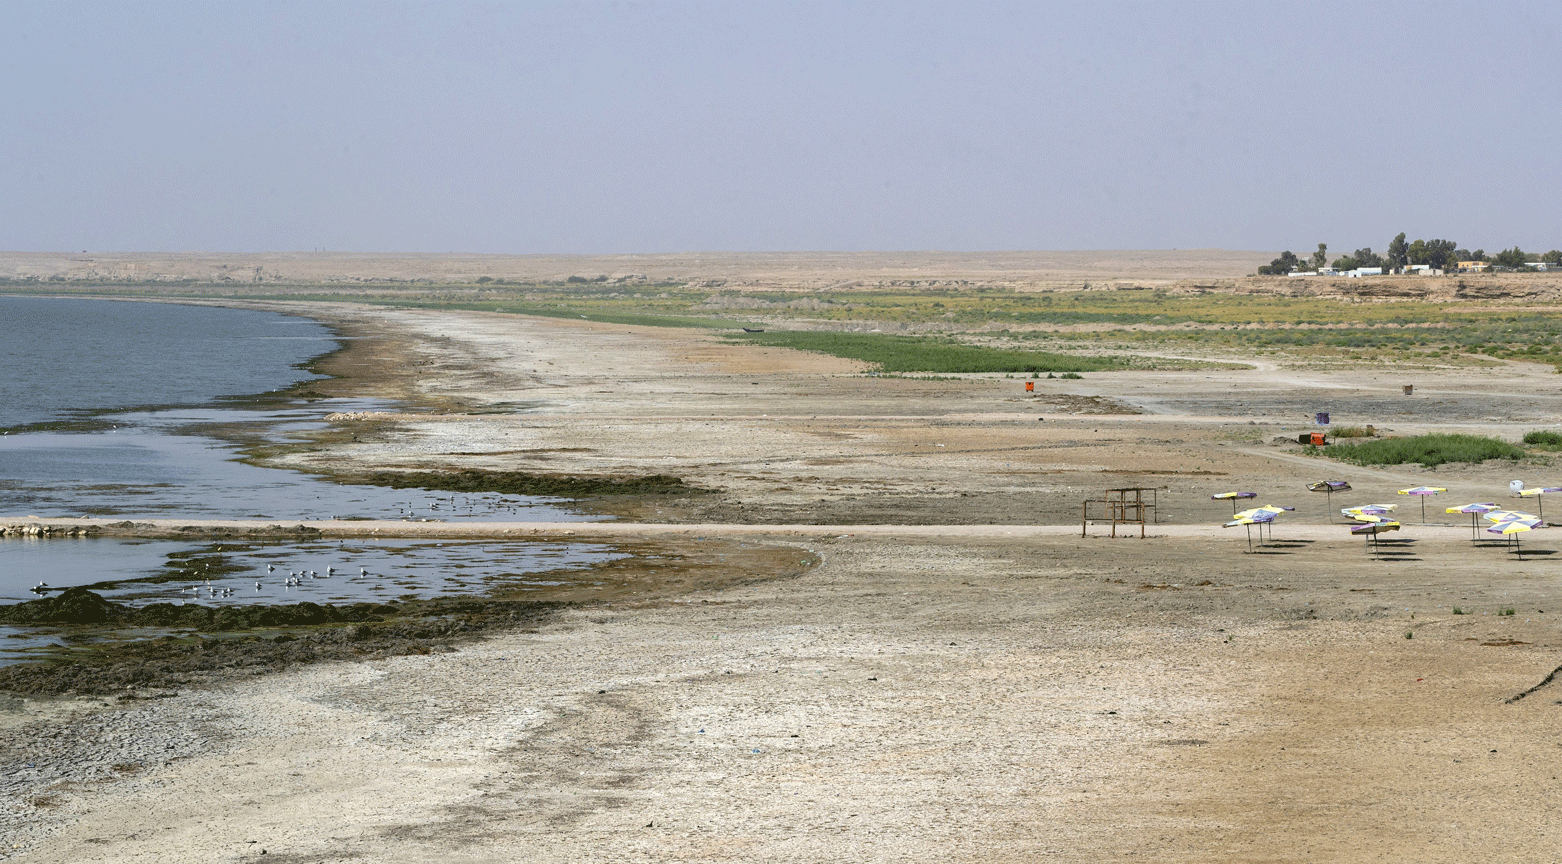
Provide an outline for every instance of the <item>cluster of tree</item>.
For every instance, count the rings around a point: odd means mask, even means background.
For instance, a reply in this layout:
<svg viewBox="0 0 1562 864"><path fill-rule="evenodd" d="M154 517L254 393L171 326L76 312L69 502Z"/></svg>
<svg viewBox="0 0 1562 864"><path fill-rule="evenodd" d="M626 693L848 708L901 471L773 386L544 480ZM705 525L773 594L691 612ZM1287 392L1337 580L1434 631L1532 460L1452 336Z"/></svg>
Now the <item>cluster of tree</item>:
<svg viewBox="0 0 1562 864"><path fill-rule="evenodd" d="M1454 241L1441 239L1407 241L1406 233L1400 233L1390 243L1384 254L1379 255L1368 246L1334 260L1332 268L1343 271L1364 268L1402 269L1414 265L1423 265L1439 270L1454 270L1460 261L1488 262L1494 266L1518 269L1537 262L1562 265L1562 250L1552 250L1543 254L1525 253L1517 246L1488 256L1482 248L1472 251L1458 247ZM1267 265L1258 267L1258 275L1285 275L1310 265L1312 270L1323 269L1327 260L1327 244L1319 243L1316 251L1305 262L1289 250Z"/></svg>

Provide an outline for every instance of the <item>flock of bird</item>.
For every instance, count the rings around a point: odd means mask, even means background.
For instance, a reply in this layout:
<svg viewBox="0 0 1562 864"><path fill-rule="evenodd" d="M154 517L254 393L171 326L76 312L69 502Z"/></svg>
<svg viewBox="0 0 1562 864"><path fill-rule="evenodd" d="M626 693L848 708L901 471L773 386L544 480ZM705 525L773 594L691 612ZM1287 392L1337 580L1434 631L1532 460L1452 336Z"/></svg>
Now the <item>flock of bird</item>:
<svg viewBox="0 0 1562 864"><path fill-rule="evenodd" d="M485 512L496 513L521 511L527 506L524 502L513 502L501 496L492 497L477 495L453 496L446 498L425 499L424 507L429 515L419 517L417 501L397 502L395 506L400 517L407 521L444 521L443 516L474 516ZM204 594L211 599L234 596L235 590L231 587L212 584L205 563L200 563L189 575L196 579L204 579L204 584L182 588L179 594L199 598ZM335 567L328 566L324 574L314 570L301 570L289 572L284 579L283 588L297 588L312 580L333 578L337 571ZM28 589L33 594L43 596L60 589L51 587L41 579L38 584ZM254 590L259 593L266 586L258 579L254 584ZM359 578L370 576L367 567L360 567ZM276 573L275 565L267 564L267 576Z"/></svg>
<svg viewBox="0 0 1562 864"><path fill-rule="evenodd" d="M189 594L198 598L204 590L209 598L230 597L235 593L235 588L219 585L214 585L208 577L202 586L187 586L179 590L180 595ZM288 573L284 581L284 587L299 587L307 580L324 579L332 578L337 570L332 566L328 566L324 575L314 570L301 570ZM53 590L45 581L41 581L28 590L34 594L43 595ZM369 573L367 567L360 567L359 578L366 577ZM258 580L253 583L257 593L263 589L263 583ZM275 573L275 565L267 564L267 573Z"/></svg>
<svg viewBox="0 0 1562 864"><path fill-rule="evenodd" d="M306 581L333 578L338 570L333 566L328 566L324 575L315 570L301 570L288 572L284 579L283 587L288 588L302 586ZM360 567L358 578L367 577L369 573L367 567ZM254 583L254 588L258 592L264 588L263 583L257 579ZM274 564L267 564L267 573L272 574L277 570Z"/></svg>

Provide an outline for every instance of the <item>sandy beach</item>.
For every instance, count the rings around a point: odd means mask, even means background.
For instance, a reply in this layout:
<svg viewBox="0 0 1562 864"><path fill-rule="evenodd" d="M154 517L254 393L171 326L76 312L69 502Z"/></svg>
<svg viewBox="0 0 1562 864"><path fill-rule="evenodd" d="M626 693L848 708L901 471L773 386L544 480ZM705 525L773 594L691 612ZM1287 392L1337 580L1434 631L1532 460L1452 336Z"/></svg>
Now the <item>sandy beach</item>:
<svg viewBox="0 0 1562 864"><path fill-rule="evenodd" d="M726 585L576 604L545 622L424 655L329 663L167 692L7 703L0 856L32 861L1106 861L1538 861L1559 848L1551 794L1562 768L1555 721L1562 684L1543 684L1562 661L1554 540L1537 531L1520 561L1500 542L1471 542L1468 522L1441 507L1477 500L1509 502L1508 481L1556 482L1510 464L1367 469L1323 460L1290 443L1315 411L1393 431L1478 431L1510 439L1562 421L1562 391L1549 367L1514 362L1442 371L1313 372L1262 360L1245 369L1106 373L1035 383L990 374L929 379L869 377L848 360L727 342L707 332L516 316L301 304L351 337L325 393L404 399L408 412L335 416L328 428L263 455L271 464L310 471L477 468L577 475L673 474L701 491L599 504L622 521L557 525L313 522L323 536L521 536L733 541L795 552L810 566ZM1157 510L1143 540L1080 524L1082 501L1121 486L1154 489ZM1255 546L1211 494L1232 488L1296 509ZM1371 501L1398 504L1405 527L1373 551L1330 509ZM1423 483L1449 488L1426 509L1394 490ZM151 536L205 523L134 519L131 530ZM1327 476L1356 487L1331 501L1303 487ZM4 526L100 524L7 514Z"/></svg>

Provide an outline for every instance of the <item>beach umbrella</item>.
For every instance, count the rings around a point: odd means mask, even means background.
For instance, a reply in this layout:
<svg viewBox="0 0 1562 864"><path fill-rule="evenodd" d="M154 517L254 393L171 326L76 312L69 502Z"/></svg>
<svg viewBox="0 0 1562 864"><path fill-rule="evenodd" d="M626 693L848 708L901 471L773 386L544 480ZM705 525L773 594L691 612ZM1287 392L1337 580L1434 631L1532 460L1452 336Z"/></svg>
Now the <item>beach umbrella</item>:
<svg viewBox="0 0 1562 864"><path fill-rule="evenodd" d="M1483 514L1483 517L1491 522L1498 523L1513 521L1539 521L1538 516L1523 511L1509 510L1494 510Z"/></svg>
<svg viewBox="0 0 1562 864"><path fill-rule="evenodd" d="M1488 532L1512 537L1519 560L1522 561L1522 552L1519 542L1519 534L1533 530L1539 526L1538 520L1512 520L1498 523L1487 528Z"/></svg>
<svg viewBox="0 0 1562 864"><path fill-rule="evenodd" d="M1251 526L1256 524L1260 526L1260 539L1262 543L1262 529L1263 525L1272 521L1275 514L1267 511L1244 511L1243 515L1238 513L1233 520L1223 524L1223 527L1230 527L1243 526L1247 531L1248 547L1251 552Z"/></svg>
<svg viewBox="0 0 1562 864"><path fill-rule="evenodd" d="M1445 513L1467 513L1471 515L1472 539L1478 539L1477 515L1497 511L1498 507L1493 503L1472 503L1470 504L1445 509Z"/></svg>
<svg viewBox="0 0 1562 864"><path fill-rule="evenodd" d="M1211 500L1232 500L1233 514L1236 514L1236 501L1246 499L1252 499L1257 497L1257 493L1249 491L1232 491L1215 494L1211 496Z"/></svg>
<svg viewBox="0 0 1562 864"><path fill-rule="evenodd" d="M1292 511L1296 508L1269 505L1264 505L1234 514L1236 520L1247 519L1260 526L1260 542L1262 543L1264 525L1269 524L1272 538L1272 525L1274 517L1284 512Z"/></svg>
<svg viewBox="0 0 1562 864"><path fill-rule="evenodd" d="M1400 530L1400 523L1396 521L1389 521L1385 520L1357 525L1350 528L1352 534L1363 535L1368 546L1375 550L1377 541L1376 536L1381 533Z"/></svg>
<svg viewBox="0 0 1562 864"><path fill-rule="evenodd" d="M1446 488L1440 487L1418 486L1410 488L1398 490L1398 494L1410 495L1421 499L1422 519L1422 523L1425 524L1425 503L1426 497L1447 491Z"/></svg>
<svg viewBox="0 0 1562 864"><path fill-rule="evenodd" d="M1352 488L1347 481L1339 480L1324 480L1308 484L1306 488L1313 492L1325 492L1328 497L1326 501L1326 507L1332 511L1332 492L1339 491L1348 491ZM1332 523L1332 512L1329 512L1329 517Z"/></svg>
<svg viewBox="0 0 1562 864"><path fill-rule="evenodd" d="M1389 521L1381 518L1397 509L1397 504L1367 504L1340 510L1345 517L1361 522L1369 523Z"/></svg>
<svg viewBox="0 0 1562 864"><path fill-rule="evenodd" d="M1539 513L1543 518L1543 495L1562 492L1562 487L1539 487L1530 489L1524 489L1519 492L1521 497L1536 497Z"/></svg>

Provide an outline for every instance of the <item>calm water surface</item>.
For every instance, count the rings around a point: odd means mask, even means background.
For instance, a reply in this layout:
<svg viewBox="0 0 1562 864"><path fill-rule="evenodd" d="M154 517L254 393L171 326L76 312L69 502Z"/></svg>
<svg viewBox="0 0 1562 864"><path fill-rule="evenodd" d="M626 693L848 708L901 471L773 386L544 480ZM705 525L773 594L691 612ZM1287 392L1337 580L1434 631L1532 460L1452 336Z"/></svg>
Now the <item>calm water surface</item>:
<svg viewBox="0 0 1562 864"><path fill-rule="evenodd" d="M309 319L263 311L144 302L0 296L0 365L7 373L0 377L0 429L48 421L78 419L101 411L150 406L205 404L224 396L267 392L317 377L300 366L337 345L331 330Z"/></svg>
<svg viewBox="0 0 1562 864"><path fill-rule="evenodd" d="M232 445L196 433L205 424L257 424L275 439L320 427L330 411L393 408L390 404L326 399L262 412L233 397L274 391L314 377L302 365L337 346L337 336L316 321L268 312L170 304L0 296L0 360L8 370L0 385L0 515L251 518L288 522L323 518L516 521L565 521L589 519L554 499L345 486L299 473L240 464ZM219 586L234 589L214 598L202 579L151 585L129 583L106 593L127 603L177 599L202 603L343 602L481 592L496 586L546 585L550 571L613 557L604 547L578 544L387 542L273 546L229 553L245 570ZM0 603L35 598L28 589L44 580L52 589L153 576L197 544L176 541L48 540L0 539ZM27 431L25 425L99 417L111 425L97 432ZM332 566L345 572L284 585L282 570L324 573ZM356 576L366 566L373 578Z"/></svg>

